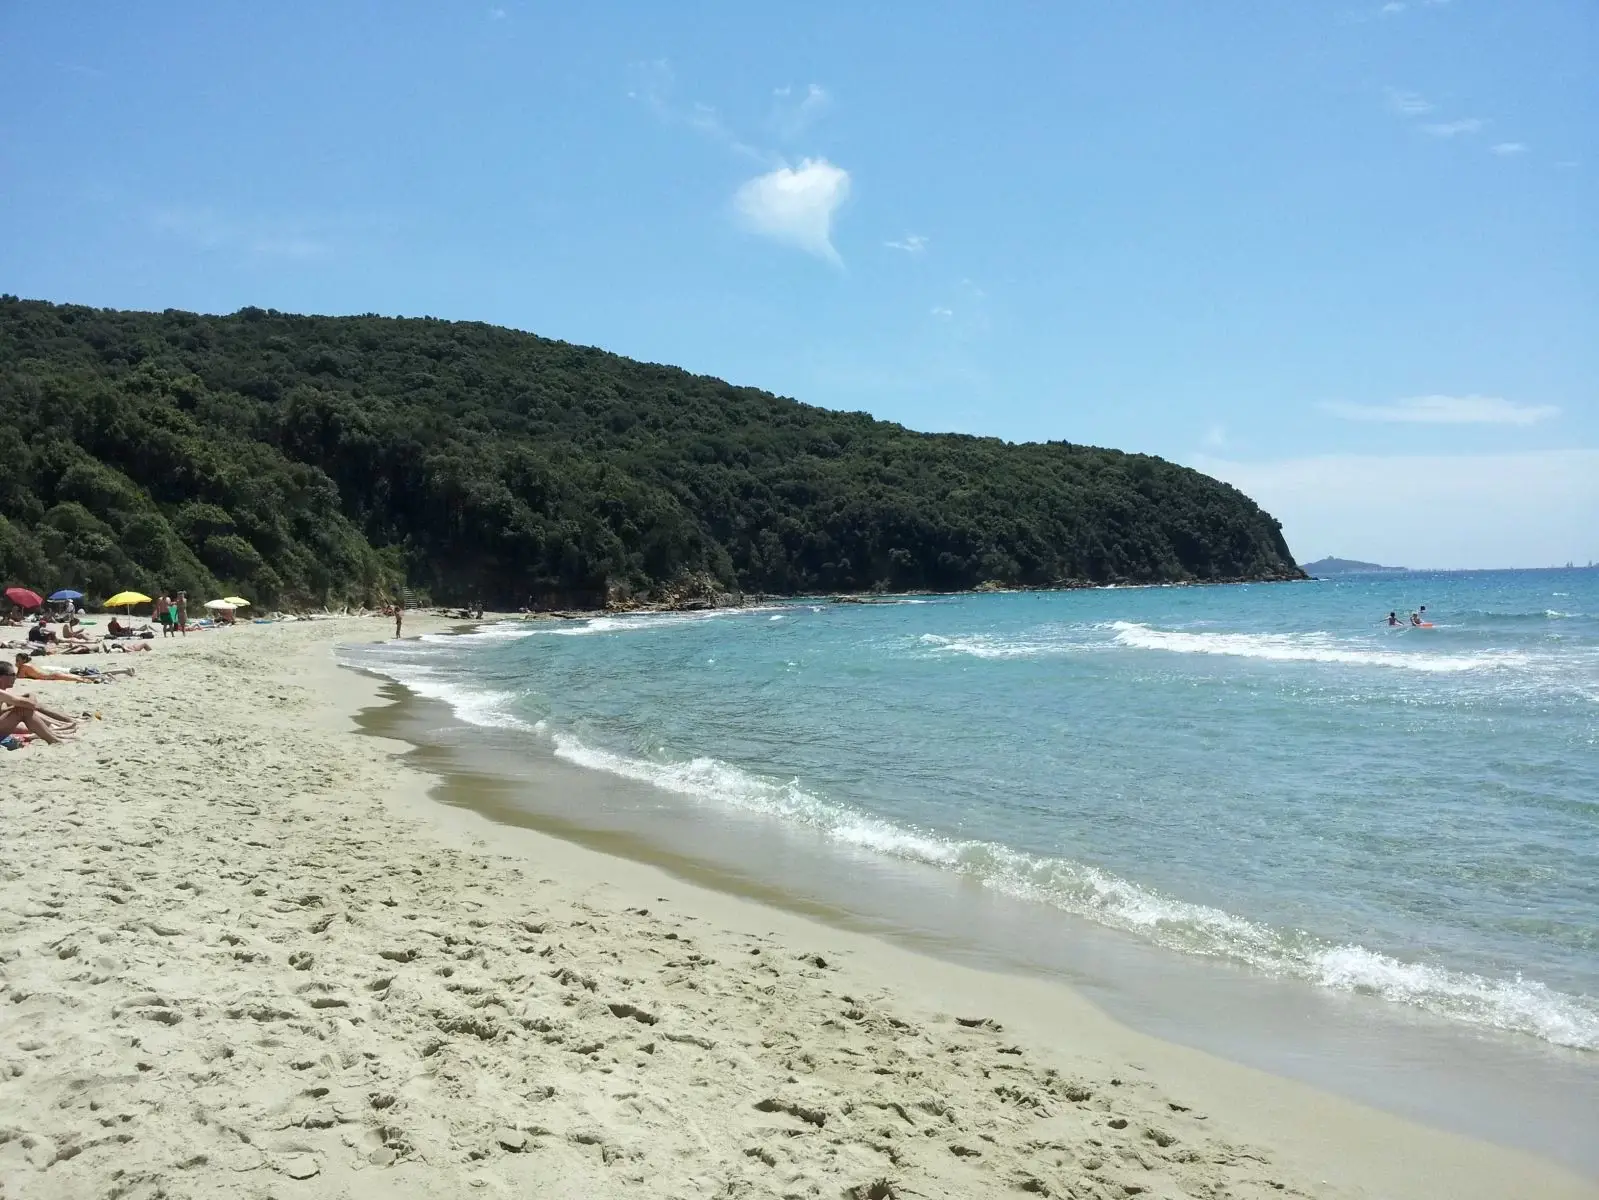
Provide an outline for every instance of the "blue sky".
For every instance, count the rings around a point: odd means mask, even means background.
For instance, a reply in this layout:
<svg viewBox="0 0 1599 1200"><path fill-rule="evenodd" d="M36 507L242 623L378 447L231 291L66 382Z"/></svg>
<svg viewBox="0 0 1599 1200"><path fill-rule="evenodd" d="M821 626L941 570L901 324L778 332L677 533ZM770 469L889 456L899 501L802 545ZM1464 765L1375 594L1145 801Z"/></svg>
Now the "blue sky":
<svg viewBox="0 0 1599 1200"><path fill-rule="evenodd" d="M1591 0L1399 0L1353 3L692 4L526 4L7 5L0 9L0 291L120 307L425 314L506 324L929 429L1093 443L1160 454L1236 481L1280 517L1301 560L1331 553L1423 566L1535 565L1599 557L1599 14Z"/></svg>

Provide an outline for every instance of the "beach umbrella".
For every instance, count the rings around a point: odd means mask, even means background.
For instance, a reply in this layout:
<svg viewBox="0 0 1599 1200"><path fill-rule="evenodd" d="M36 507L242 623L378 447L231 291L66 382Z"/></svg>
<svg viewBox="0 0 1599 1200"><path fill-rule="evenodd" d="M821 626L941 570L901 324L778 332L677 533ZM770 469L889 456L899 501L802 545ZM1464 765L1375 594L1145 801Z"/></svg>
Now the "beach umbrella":
<svg viewBox="0 0 1599 1200"><path fill-rule="evenodd" d="M44 601L37 593L22 587L11 587L6 589L4 593L5 597L24 609L38 608Z"/></svg>
<svg viewBox="0 0 1599 1200"><path fill-rule="evenodd" d="M250 601L241 597L236 596L224 597L224 600L233 607L246 607L250 606Z"/></svg>
<svg viewBox="0 0 1599 1200"><path fill-rule="evenodd" d="M48 598L51 602L74 601L82 599L84 594L80 591L69 589L64 589L51 594Z"/></svg>
<svg viewBox="0 0 1599 1200"><path fill-rule="evenodd" d="M134 605L151 602L151 597L135 591L123 591L105 601L105 607L111 608L120 607L130 607Z"/></svg>
<svg viewBox="0 0 1599 1200"><path fill-rule="evenodd" d="M224 599L215 599L204 603L204 608L211 610L231 610L237 606Z"/></svg>

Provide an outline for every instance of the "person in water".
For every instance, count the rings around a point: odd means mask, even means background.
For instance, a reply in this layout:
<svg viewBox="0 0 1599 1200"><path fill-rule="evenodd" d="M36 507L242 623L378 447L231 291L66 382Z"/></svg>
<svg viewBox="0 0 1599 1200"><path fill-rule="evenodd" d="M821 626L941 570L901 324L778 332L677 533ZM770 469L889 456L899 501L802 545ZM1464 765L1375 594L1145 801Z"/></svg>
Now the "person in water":
<svg viewBox="0 0 1599 1200"><path fill-rule="evenodd" d="M1417 611L1413 611L1410 615L1410 624L1415 627L1421 626L1422 622L1420 615Z"/></svg>
<svg viewBox="0 0 1599 1200"><path fill-rule="evenodd" d="M1395 611L1392 611L1388 614L1387 623L1390 627L1396 627L1401 625Z"/></svg>

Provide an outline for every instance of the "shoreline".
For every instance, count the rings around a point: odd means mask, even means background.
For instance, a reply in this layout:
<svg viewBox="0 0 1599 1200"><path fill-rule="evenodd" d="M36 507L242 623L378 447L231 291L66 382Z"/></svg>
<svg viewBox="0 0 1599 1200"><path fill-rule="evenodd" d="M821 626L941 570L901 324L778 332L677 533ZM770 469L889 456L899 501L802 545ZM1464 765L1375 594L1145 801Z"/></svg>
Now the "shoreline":
<svg viewBox="0 0 1599 1200"><path fill-rule="evenodd" d="M486 728L455 713L449 701L418 694L357 654L340 655L345 666L376 681L388 704L366 709L358 722L365 731L409 744L405 761L435 778L434 801L504 829L522 829L658 870L682 881L936 959L999 976L1059 983L1134 1031L1298 1082L1392 1115L1545 1158L1599 1180L1599 1153L1588 1147L1583 1113L1599 1106L1599 1082L1588 1052L1461 1024L1432 1013L1263 974L1239 964L1183 955L1063 911L1005 895L925 865L854 853L803 828L789 828L733 810L676 801L646 782L561 758L520 730Z"/></svg>
<svg viewBox="0 0 1599 1200"><path fill-rule="evenodd" d="M384 622L351 618L210 633L140 663L137 679L93 691L107 718L70 746L17 752L5 814L14 854L0 879L0 965L9 1003L0 1008L0 1180L31 1196L119 1194L426 1195L840 1195L888 1179L901 1196L1193 1194L1355 1196L1595 1196L1599 1187L1531 1155L1441 1132L1124 1028L1064 985L961 967L685 882L659 870L453 809L432 798L439 781L402 761L411 746L357 734L359 714L383 703L379 682L333 662L335 642L382 639Z"/></svg>

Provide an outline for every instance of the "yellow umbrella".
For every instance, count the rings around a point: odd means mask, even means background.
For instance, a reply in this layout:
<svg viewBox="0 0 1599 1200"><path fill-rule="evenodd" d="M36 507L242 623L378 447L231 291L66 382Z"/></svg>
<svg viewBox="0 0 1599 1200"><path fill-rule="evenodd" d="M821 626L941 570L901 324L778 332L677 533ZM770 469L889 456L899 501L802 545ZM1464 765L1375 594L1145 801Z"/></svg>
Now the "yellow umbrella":
<svg viewBox="0 0 1599 1200"><path fill-rule="evenodd" d="M223 598L227 603L235 607L246 607L250 606L250 601L241 597L235 596L232 596Z"/></svg>
<svg viewBox="0 0 1599 1200"><path fill-rule="evenodd" d="M152 598L136 591L123 591L103 602L105 607L125 607L145 603L150 603Z"/></svg>

